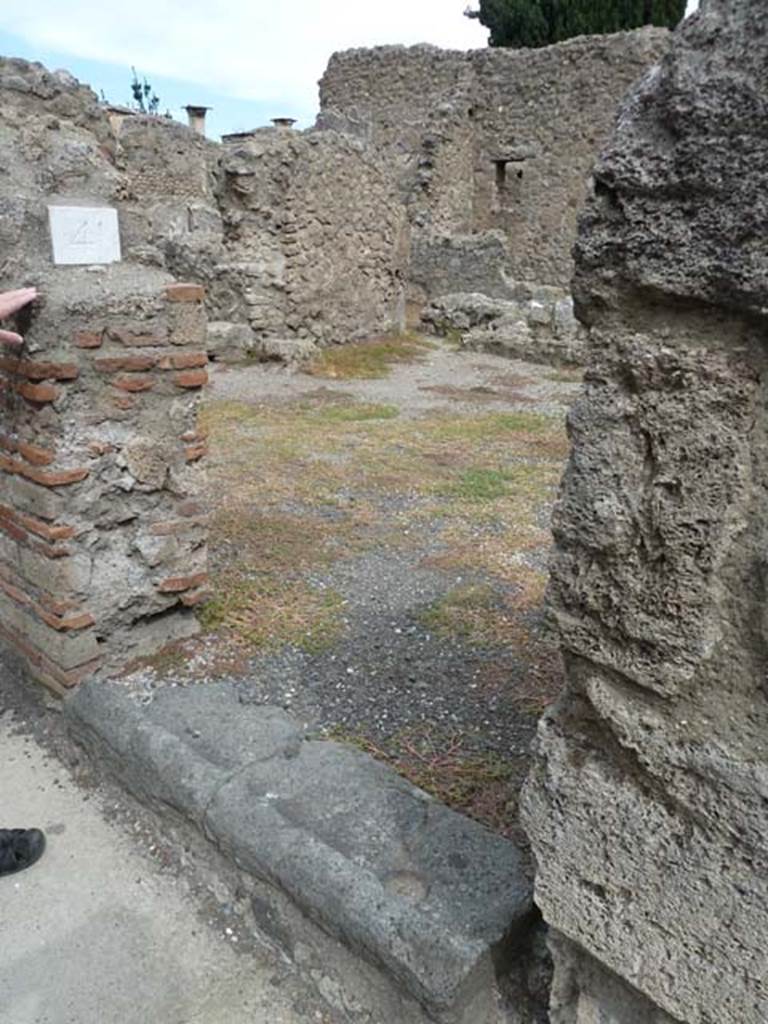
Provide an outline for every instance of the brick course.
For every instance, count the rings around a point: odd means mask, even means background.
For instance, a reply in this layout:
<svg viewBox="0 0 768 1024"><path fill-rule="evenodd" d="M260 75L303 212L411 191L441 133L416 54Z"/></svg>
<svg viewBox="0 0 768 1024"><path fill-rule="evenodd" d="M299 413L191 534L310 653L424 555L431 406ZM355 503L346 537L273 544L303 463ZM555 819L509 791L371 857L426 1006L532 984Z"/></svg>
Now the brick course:
<svg viewBox="0 0 768 1024"><path fill-rule="evenodd" d="M166 275L149 271L137 289L134 272L118 265L105 273L103 294L91 304L78 302L76 314L52 292L33 321L22 355L0 353L0 595L0 639L18 650L34 677L61 693L96 673L110 673L135 658L198 629L192 608L205 598L207 517L196 500L207 446L196 425L196 403L207 380L203 291L198 285L168 284ZM152 515L146 515L146 496L151 495ZM180 347L167 355L169 342Z"/></svg>

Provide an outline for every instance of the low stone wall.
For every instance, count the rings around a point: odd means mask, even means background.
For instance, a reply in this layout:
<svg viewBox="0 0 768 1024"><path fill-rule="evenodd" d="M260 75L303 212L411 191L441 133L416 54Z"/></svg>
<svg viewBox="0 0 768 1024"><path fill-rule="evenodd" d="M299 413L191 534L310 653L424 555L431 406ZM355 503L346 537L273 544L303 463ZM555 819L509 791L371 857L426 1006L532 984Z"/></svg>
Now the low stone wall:
<svg viewBox="0 0 768 1024"><path fill-rule="evenodd" d="M422 322L431 330L440 335L454 337L465 348L493 352L513 358L555 365L582 365L587 358L587 331L575 318L572 297L562 289L508 282L510 299L493 299L481 293L460 293L441 296L430 303L422 313Z"/></svg>
<svg viewBox="0 0 768 1024"><path fill-rule="evenodd" d="M768 213L768 8L763 0L704 0L699 10L677 30L670 55L627 96L611 141L595 169L595 188L580 225L574 291L580 317L592 328L584 394L570 415L571 454L553 524L556 541L548 603L561 637L568 683L564 696L540 724L538 756L524 795L525 821L537 862L536 899L553 931L557 982L551 1010L552 1024L609 1021L613 1024L761 1024L768 1019L765 949L768 942L768 705L766 685L766 525L768 521L768 368L766 360L768 273L764 227Z"/></svg>
<svg viewBox="0 0 768 1024"><path fill-rule="evenodd" d="M414 234L408 274L409 296L412 301L422 304L438 297L456 293L481 293L495 299L510 299L514 297L514 280L511 273L512 264L508 241L504 233L497 229L468 235L435 234L420 232Z"/></svg>
<svg viewBox="0 0 768 1024"><path fill-rule="evenodd" d="M43 298L20 353L5 351L0 362L0 635L23 655L32 674L54 690L63 691L96 672L115 668L197 628L192 609L205 593L207 528L204 512L197 501L205 442L196 429L196 400L206 380L205 323L200 286L174 284L162 275L125 266L94 274L79 268L54 271L41 283Z"/></svg>

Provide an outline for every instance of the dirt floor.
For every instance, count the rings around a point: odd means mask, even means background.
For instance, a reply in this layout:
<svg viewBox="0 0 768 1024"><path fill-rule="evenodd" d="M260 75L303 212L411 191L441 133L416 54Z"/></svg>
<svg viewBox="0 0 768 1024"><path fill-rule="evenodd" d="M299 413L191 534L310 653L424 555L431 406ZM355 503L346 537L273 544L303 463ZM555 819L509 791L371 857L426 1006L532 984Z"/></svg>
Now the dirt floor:
<svg viewBox="0 0 768 1024"><path fill-rule="evenodd" d="M580 385L578 373L456 350L448 344L405 339L330 350L308 372L292 373L276 366L213 367L212 386L201 418L210 435L209 482L211 529L212 597L201 612L203 636L170 648L134 669L148 688L169 675L180 680L239 679L253 701L282 705L320 734L360 745L445 801L502 833L516 836L517 794L525 772L537 717L559 692L560 663L541 613L549 546L548 520L567 451L564 416Z"/></svg>

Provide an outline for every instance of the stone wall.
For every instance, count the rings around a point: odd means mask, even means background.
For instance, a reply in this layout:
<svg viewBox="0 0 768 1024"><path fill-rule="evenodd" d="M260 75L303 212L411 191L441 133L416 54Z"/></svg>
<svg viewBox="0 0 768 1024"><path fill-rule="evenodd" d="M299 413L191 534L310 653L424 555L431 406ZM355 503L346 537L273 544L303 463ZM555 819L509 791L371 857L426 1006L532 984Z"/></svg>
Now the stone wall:
<svg viewBox="0 0 768 1024"><path fill-rule="evenodd" d="M136 115L121 118L116 136L116 165L121 174L121 192L120 199L122 244L125 257L166 271L185 280L193 280L207 285L212 279L214 267L221 257L223 246L223 227L216 194L221 147L172 119Z"/></svg>
<svg viewBox="0 0 768 1024"><path fill-rule="evenodd" d="M492 352L512 358L556 365L583 365L586 357L587 332L575 317L572 298L567 291L549 286L529 287L520 284L514 297L509 299L493 299L481 293L451 293L443 295L429 303L422 312L422 320L425 326L439 335L450 337L464 348Z"/></svg>
<svg viewBox="0 0 768 1024"><path fill-rule="evenodd" d="M334 54L320 85L321 107L320 125L335 125L369 140L393 169L415 229L438 235L465 235L499 228L509 240L508 276L512 279L567 287L572 273L571 249L575 236L577 212L585 197L595 154L610 129L616 106L627 88L664 52L669 42L666 30L646 29L609 36L583 37L538 50L487 49L467 52L443 51L430 46L402 47L392 46ZM415 260L412 276L417 280L430 270Z"/></svg>
<svg viewBox="0 0 768 1024"><path fill-rule="evenodd" d="M409 253L406 215L392 182L378 169L370 151L358 141L331 131L300 133L284 129L270 128L224 139L218 200L224 223L224 248L211 285L211 305L217 320L249 323L256 339L296 337L324 344L344 342L404 326L404 281Z"/></svg>
<svg viewBox="0 0 768 1024"><path fill-rule="evenodd" d="M556 544L549 603L560 632L568 679L565 695L539 726L539 754L525 794L525 818L537 863L536 898L553 931L557 981L552 1004L552 1024L609 1021L613 1024L760 1024L768 1018L765 948L768 941L768 691L766 687L766 525L768 521L768 367L765 350L768 268L764 228L768 209L768 11L763 0L703 0L701 9L678 30L671 53L629 95L595 173L595 188L580 226L574 292L580 317L591 326L591 350L584 395L571 416L572 452L554 521Z"/></svg>
<svg viewBox="0 0 768 1024"><path fill-rule="evenodd" d="M165 270L140 263L129 230L124 262L106 267L53 266L47 205L115 206L123 228L136 204L125 172L119 167L120 145L94 95L68 77L23 62L0 61L0 150L4 173L0 178L0 290L35 284L42 296L18 327L25 337L24 348L0 350L0 636L21 652L34 674L55 690L64 690L95 672L111 670L197 628L192 608L204 594L207 527L197 499L205 445L196 428L196 400L206 379L205 322L202 287L177 284Z"/></svg>

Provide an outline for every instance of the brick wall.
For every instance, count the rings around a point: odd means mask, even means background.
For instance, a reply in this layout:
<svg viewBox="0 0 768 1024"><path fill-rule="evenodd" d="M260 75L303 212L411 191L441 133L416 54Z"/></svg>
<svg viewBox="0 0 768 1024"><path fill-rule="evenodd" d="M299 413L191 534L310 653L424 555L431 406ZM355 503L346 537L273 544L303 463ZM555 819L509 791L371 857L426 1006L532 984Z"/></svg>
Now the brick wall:
<svg viewBox="0 0 768 1024"><path fill-rule="evenodd" d="M94 274L80 268L54 271L42 285L42 300L21 352L0 349L0 636L23 656L34 676L60 693L93 673L110 671L198 628L192 609L206 593L206 515L198 499L206 445L196 426L196 405L207 378L202 287L168 282L167 276L122 265Z"/></svg>

